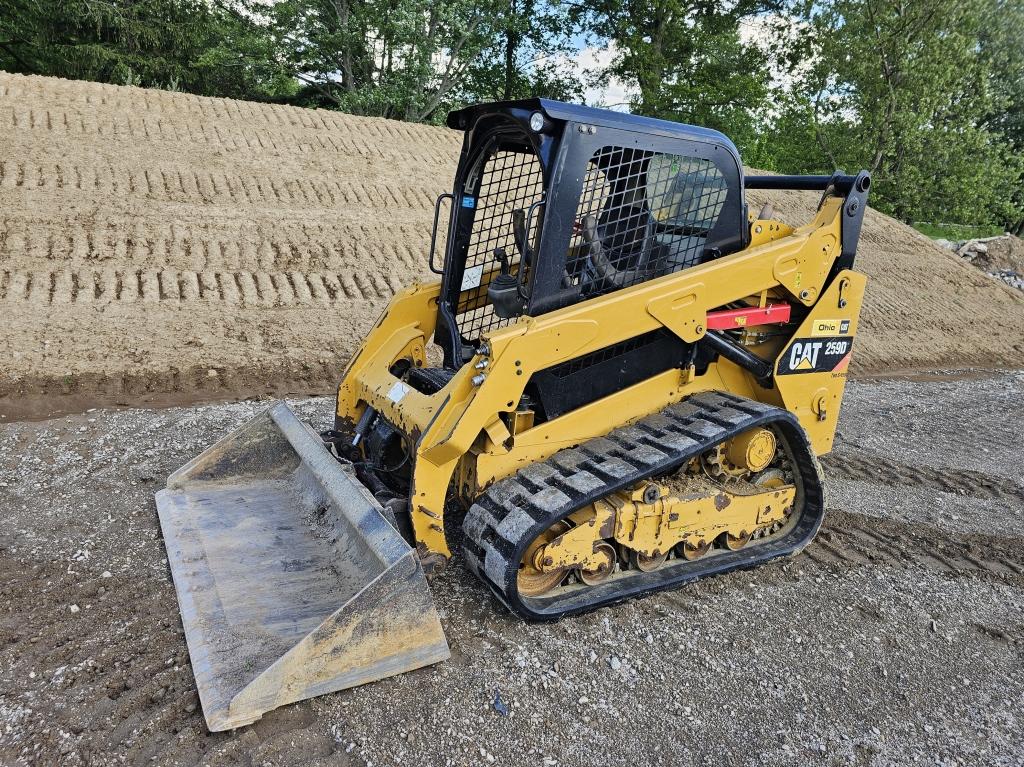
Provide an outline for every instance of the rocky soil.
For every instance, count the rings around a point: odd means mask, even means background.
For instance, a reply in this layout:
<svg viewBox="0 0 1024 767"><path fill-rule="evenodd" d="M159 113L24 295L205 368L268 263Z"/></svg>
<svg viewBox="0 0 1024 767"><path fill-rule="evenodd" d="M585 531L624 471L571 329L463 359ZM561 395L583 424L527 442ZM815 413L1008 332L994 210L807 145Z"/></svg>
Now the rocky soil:
<svg viewBox="0 0 1024 767"><path fill-rule="evenodd" d="M257 401L168 410L98 410L52 420L0 424L0 764L86 765L449 765L850 764L1020 765L1024 759L1024 543L1024 493L1020 457L1024 375L956 371L907 379L850 382L835 452L825 460L831 510L816 541L799 557L550 625L525 625L511 618L456 561L432 586L454 657L439 666L281 709L242 731L209 735L202 722L152 497L170 472L262 406ZM329 399L295 401L294 406L317 426L328 425Z"/></svg>
<svg viewBox="0 0 1024 767"><path fill-rule="evenodd" d="M955 242L944 240L936 240L938 244L952 251L989 275L1003 281L1008 285L1019 290L1024 290L1024 241L1010 233L999 236Z"/></svg>

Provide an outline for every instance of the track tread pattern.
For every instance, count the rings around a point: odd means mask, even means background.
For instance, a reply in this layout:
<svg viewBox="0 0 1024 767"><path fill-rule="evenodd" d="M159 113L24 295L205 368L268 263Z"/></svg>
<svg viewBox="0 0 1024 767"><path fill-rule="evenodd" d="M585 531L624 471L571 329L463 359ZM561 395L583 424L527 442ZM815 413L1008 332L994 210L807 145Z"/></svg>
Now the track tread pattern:
<svg viewBox="0 0 1024 767"><path fill-rule="evenodd" d="M727 437L763 422L764 417L788 412L724 392L705 392L634 424L611 431L608 435L556 453L547 460L523 468L513 477L497 482L474 502L464 521L464 553L468 568L485 582L509 608L528 618L559 617L529 613L508 590L514 582L522 540L539 526L543 529L596 497L600 497L663 470L671 469ZM586 606L588 610L618 599L612 599Z"/></svg>

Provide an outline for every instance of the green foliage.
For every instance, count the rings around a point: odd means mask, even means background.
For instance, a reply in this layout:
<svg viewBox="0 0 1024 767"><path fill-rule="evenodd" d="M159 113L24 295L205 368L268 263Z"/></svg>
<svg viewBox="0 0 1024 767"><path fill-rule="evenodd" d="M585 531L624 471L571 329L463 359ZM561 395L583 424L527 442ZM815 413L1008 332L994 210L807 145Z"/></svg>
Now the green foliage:
<svg viewBox="0 0 1024 767"><path fill-rule="evenodd" d="M901 219L978 222L1005 220L1012 212L1011 198L1024 166L1001 132L985 119L1003 104L993 85L992 66L980 43L991 21L991 0L931 0L927 3L895 3L888 0L829 0L808 6L796 57L797 85L770 132L777 134L781 144L771 156L772 168L787 172L826 172L867 168L874 173L872 204Z"/></svg>
<svg viewBox="0 0 1024 767"><path fill-rule="evenodd" d="M989 68L993 108L986 117L986 125L1002 134L1018 151L1024 150L1024 3L1019 0L992 0L980 31L979 43L983 58Z"/></svg>
<svg viewBox="0 0 1024 767"><path fill-rule="evenodd" d="M1021 167L1021 160L1024 156L1024 2L1020 0L992 0L980 34L980 50L989 68L989 80L993 96L992 107L982 125L1002 136L1010 148L1019 170L1015 185L1009 196L999 201L997 216L1015 234L1024 235L1024 171Z"/></svg>
<svg viewBox="0 0 1024 767"><path fill-rule="evenodd" d="M982 238L1001 235L1005 232L1002 227L991 225L976 225L978 226L939 223L935 224L918 222L913 225L916 230L928 237L935 239L944 239L954 242L978 238Z"/></svg>
<svg viewBox="0 0 1024 767"><path fill-rule="evenodd" d="M0 0L0 68L9 71L150 87L169 87L202 94L246 98L272 98L290 95L296 89L287 72L275 63L271 39L244 6L211 4L201 0Z"/></svg>
<svg viewBox="0 0 1024 767"><path fill-rule="evenodd" d="M466 80L461 95L465 101L494 101L533 97L542 97L570 101L582 98L582 85L575 73L564 68L566 58L574 53L571 37L572 25L566 6L562 3L532 0L507 0L498 7L499 20L496 26L498 34L492 44L485 46L468 68Z"/></svg>
<svg viewBox="0 0 1024 767"><path fill-rule="evenodd" d="M635 113L714 128L727 132L743 151L757 144L756 114L766 107L768 94L768 59L759 47L742 43L738 29L741 21L775 6L771 1L743 0L728 4L698 0L596 0L576 15L600 40L610 43L614 56L609 66L595 76L595 84L605 85L614 78L625 83L636 91L628 106Z"/></svg>
<svg viewBox="0 0 1024 767"><path fill-rule="evenodd" d="M570 96L579 93L578 83L549 67L532 65L532 60L569 48L565 17L557 5L534 0L282 0L271 11L291 69L305 84L304 98L309 102L330 105L350 112L418 121L440 121L448 110L467 101L513 98L528 95Z"/></svg>
<svg viewBox="0 0 1024 767"><path fill-rule="evenodd" d="M775 111L758 124L754 141L749 143L743 155L746 166L780 173L797 174L816 174L832 172L835 168L826 168L827 164L821 157L810 107L805 100L791 94L774 94L777 100L769 107Z"/></svg>

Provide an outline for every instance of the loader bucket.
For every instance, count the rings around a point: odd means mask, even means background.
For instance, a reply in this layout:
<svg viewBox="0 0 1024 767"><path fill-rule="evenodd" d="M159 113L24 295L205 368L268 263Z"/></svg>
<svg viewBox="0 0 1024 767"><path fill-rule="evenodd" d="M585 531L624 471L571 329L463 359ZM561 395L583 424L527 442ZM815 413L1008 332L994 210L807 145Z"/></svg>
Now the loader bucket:
<svg viewBox="0 0 1024 767"><path fill-rule="evenodd" d="M450 654L418 557L387 519L380 505L357 479L351 467L338 462L283 402L263 412L173 474L156 502L200 699L211 732L243 726L281 705L398 674L446 659Z"/></svg>

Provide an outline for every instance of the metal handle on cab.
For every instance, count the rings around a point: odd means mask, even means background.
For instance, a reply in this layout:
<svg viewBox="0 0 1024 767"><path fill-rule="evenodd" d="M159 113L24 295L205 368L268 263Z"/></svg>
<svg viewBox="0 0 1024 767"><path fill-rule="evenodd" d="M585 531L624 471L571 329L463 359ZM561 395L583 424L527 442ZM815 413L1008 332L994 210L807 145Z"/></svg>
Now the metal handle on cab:
<svg viewBox="0 0 1024 767"><path fill-rule="evenodd" d="M435 202L433 224L429 257L429 267L432 273L440 275L443 274L443 269L435 266L434 262L434 258L436 246L437 230L440 212L441 201L446 198L454 201L454 195L451 193L443 193L436 198Z"/></svg>
<svg viewBox="0 0 1024 767"><path fill-rule="evenodd" d="M535 261L536 251L535 245L537 238L531 238L530 235L533 230L533 220L535 212L539 207L544 206L546 202L546 197L532 203L527 210L526 217L526 234L529 250ZM524 264L520 264L517 275L518 281L518 292L521 298L525 300L529 298L525 283L525 277L527 270L524 266ZM533 268L533 264L526 264L531 268Z"/></svg>

